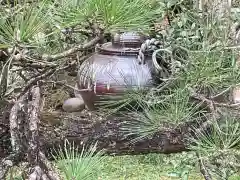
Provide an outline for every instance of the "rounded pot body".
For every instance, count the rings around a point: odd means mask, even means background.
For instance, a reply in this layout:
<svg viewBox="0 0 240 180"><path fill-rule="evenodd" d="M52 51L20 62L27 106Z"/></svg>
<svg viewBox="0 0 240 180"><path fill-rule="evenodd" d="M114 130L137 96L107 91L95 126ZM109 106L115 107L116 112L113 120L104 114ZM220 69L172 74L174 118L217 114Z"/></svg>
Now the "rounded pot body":
<svg viewBox="0 0 240 180"><path fill-rule="evenodd" d="M132 48L115 46L110 43L106 43L100 47L96 53L82 63L79 68L77 78L77 89L91 89L88 91L75 91L75 95L77 96L81 95L84 101L87 108L91 110L95 110L94 102L99 99L98 97L105 94L109 94L114 95L114 94L123 93L128 90L140 88L148 88L153 86L153 66L151 57L145 57L145 63L139 63L138 54L139 48Z"/></svg>

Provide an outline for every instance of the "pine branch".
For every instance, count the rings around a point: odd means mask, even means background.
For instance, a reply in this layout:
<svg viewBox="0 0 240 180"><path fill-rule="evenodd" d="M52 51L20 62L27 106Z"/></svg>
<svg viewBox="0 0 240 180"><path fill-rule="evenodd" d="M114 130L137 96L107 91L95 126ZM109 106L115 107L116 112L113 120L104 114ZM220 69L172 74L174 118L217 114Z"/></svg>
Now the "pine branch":
<svg viewBox="0 0 240 180"><path fill-rule="evenodd" d="M91 47L98 43L101 39L101 38L102 37L98 36L96 37L87 43L83 45L79 45L68 50L58 54L52 55L43 55L42 58L43 59L47 61L51 61L63 58L73 54L74 53L78 52L79 51L86 50Z"/></svg>
<svg viewBox="0 0 240 180"><path fill-rule="evenodd" d="M31 166L31 168L30 172L32 172L29 177L29 180L34 180L37 178L41 178L45 177L45 179L54 180L60 180L60 179L57 174L53 171L53 169L43 153L41 152L39 142L39 135L40 115L40 104L41 100L40 89L39 87L33 87L31 93L32 97L32 101L29 105L28 112L29 113L28 124L29 125L28 132L29 137L28 138L28 160Z"/></svg>

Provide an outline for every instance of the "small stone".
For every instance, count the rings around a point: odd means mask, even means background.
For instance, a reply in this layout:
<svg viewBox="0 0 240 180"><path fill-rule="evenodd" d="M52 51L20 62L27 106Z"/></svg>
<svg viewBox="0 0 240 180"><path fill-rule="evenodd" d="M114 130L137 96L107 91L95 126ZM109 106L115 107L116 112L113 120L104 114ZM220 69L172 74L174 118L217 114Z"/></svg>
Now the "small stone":
<svg viewBox="0 0 240 180"><path fill-rule="evenodd" d="M82 111L85 107L85 106L84 102L82 98L72 98L68 99L64 102L62 107L64 111L69 112L77 112Z"/></svg>
<svg viewBox="0 0 240 180"><path fill-rule="evenodd" d="M240 87L237 87L233 89L233 102L236 103L240 103Z"/></svg>

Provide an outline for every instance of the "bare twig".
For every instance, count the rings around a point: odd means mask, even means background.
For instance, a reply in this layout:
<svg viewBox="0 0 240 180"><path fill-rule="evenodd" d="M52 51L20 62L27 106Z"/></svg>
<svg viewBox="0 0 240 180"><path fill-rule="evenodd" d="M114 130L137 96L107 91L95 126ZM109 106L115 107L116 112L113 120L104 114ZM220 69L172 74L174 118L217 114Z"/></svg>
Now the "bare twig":
<svg viewBox="0 0 240 180"><path fill-rule="evenodd" d="M240 107L240 103L231 104L223 103L219 103L215 102L215 104L214 102L215 106L223 107L232 108L239 109Z"/></svg>
<svg viewBox="0 0 240 180"><path fill-rule="evenodd" d="M19 62L20 61L13 63L13 65L23 67L29 67L38 68L42 68L53 67L53 68L57 67L57 64L53 64L52 62L52 64L48 63L38 62L31 62L27 61Z"/></svg>
<svg viewBox="0 0 240 180"><path fill-rule="evenodd" d="M231 86L227 88L218 94L210 97L210 99L215 99L223 95L229 91L234 87L232 86Z"/></svg>
<svg viewBox="0 0 240 180"><path fill-rule="evenodd" d="M92 34L94 33L90 30L82 29L77 29L72 32L74 33L79 33L89 37L90 36L94 35Z"/></svg>
<svg viewBox="0 0 240 180"><path fill-rule="evenodd" d="M26 85L26 86L22 88L21 92L18 96L17 94L16 100L17 99L27 92L28 90L40 80L45 78L53 74L56 70L55 69L51 69L49 70L45 73L38 76L29 80L29 81Z"/></svg>
<svg viewBox="0 0 240 180"><path fill-rule="evenodd" d="M192 88L189 88L190 93L191 91L191 96L196 99L200 100L207 103L208 107L210 108L211 112L215 112L215 113L219 112L216 107L221 107L232 108L239 109L240 107L240 103L231 104L225 103L219 103L215 101L211 100L207 98L202 95L195 92L194 91ZM229 90L230 88L230 87L228 88L222 92L217 95L212 97L213 98L214 98L221 95L222 94L223 94Z"/></svg>
<svg viewBox="0 0 240 180"><path fill-rule="evenodd" d="M170 87L174 82L174 81L178 79L176 78L175 78L172 76L168 79L166 79L168 80L163 83L166 83L159 88L155 90L157 91L155 92L161 92L168 88L170 88Z"/></svg>
<svg viewBox="0 0 240 180"><path fill-rule="evenodd" d="M51 62L49 61L57 60L66 57L70 56L75 53L79 51L83 51L88 49L97 44L101 39L101 36L103 35L100 34L85 44L81 44L63 52L54 55L50 55L44 54L40 59L42 60L36 60L26 55L26 51L25 53L19 53L15 55L13 55L13 60L15 61L15 65L24 67L29 66L38 68L51 67L55 67L58 65ZM24 63L19 63L17 62L22 62L20 61L24 61Z"/></svg>
<svg viewBox="0 0 240 180"><path fill-rule="evenodd" d="M224 164L225 166L229 166L234 167L240 169L240 164L237 162L233 162L227 159L223 160L219 159L216 159L216 163L220 164Z"/></svg>

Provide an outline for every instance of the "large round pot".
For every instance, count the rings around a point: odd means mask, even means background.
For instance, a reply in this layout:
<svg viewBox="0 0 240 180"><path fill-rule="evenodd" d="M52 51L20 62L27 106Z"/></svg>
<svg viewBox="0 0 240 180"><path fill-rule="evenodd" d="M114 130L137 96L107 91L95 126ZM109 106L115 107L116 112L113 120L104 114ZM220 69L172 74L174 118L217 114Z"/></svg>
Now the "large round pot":
<svg viewBox="0 0 240 180"><path fill-rule="evenodd" d="M77 89L85 89L90 88L90 91L75 91L75 96L81 95L87 108L90 110L94 110L95 108L94 103L100 95L112 93L112 95L117 93L121 93L132 88L148 88L153 86L153 67L151 55L146 55L144 63L140 63L138 56L141 45L145 40L145 37L133 32L129 32L127 33L117 34L113 37L113 41L104 44L100 46L96 47L96 52L89 58L83 62L79 68L77 78L77 83L76 85Z"/></svg>

